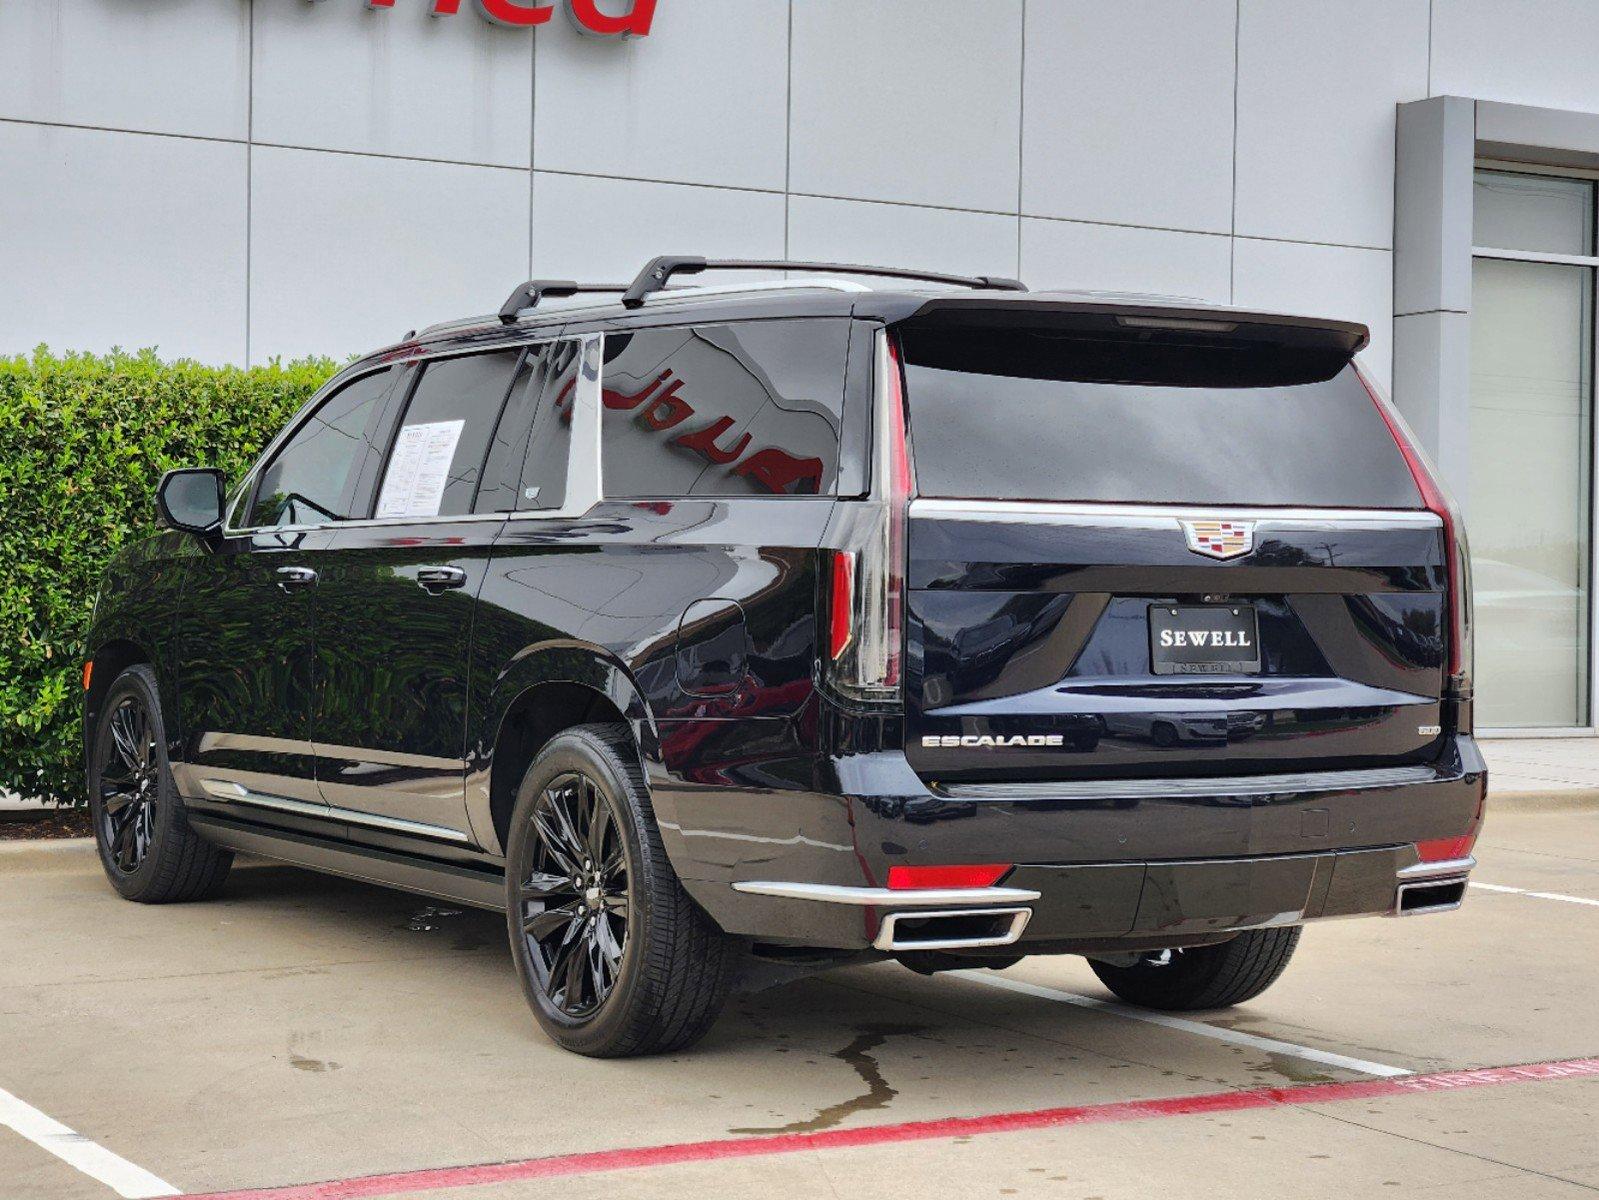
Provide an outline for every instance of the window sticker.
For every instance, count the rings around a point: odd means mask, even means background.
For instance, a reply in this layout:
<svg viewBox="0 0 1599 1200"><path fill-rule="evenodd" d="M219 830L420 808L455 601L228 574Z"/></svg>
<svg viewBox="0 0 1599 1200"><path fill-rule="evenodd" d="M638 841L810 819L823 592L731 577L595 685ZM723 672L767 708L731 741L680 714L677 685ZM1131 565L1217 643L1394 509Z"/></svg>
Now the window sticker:
<svg viewBox="0 0 1599 1200"><path fill-rule="evenodd" d="M396 440L376 513L378 519L437 516L449 477L449 470L466 421L458 419L403 426Z"/></svg>

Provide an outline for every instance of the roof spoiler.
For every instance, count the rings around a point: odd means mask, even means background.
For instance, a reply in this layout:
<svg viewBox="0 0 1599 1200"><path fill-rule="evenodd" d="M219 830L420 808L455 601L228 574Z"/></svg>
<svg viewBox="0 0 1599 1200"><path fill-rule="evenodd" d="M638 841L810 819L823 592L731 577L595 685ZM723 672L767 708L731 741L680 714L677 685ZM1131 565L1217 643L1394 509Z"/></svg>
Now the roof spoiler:
<svg viewBox="0 0 1599 1200"><path fill-rule="evenodd" d="M1179 336L1189 335L1197 342L1221 341L1263 344L1341 355L1347 361L1370 344L1369 327L1357 322L1257 312L1210 306L1131 302L1034 294L1025 296L959 295L932 298L891 324L931 332L942 329L1029 331L1092 336L1096 334L1130 338L1164 332Z"/></svg>

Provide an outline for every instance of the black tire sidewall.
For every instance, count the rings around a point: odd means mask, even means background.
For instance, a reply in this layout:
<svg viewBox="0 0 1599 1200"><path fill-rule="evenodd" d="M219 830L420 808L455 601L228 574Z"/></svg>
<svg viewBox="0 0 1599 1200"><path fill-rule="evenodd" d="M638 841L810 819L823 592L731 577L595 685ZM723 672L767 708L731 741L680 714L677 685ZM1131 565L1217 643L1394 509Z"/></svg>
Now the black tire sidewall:
<svg viewBox="0 0 1599 1200"><path fill-rule="evenodd" d="M506 881L508 934L521 988L541 1027L557 1043L578 1053L599 1054L625 1037L640 1006L638 992L647 985L641 960L647 951L653 920L652 888L648 885L654 852L640 825L648 818L640 810L635 785L616 764L602 741L583 728L557 735L527 770L519 787L508 833ZM629 897L628 931L617 981L599 1009L586 1017L573 1017L555 1006L537 980L521 928L520 883L529 870L538 839L533 831L532 811L544 789L558 776L572 772L585 774L599 786L623 840L628 863Z"/></svg>
<svg viewBox="0 0 1599 1200"><path fill-rule="evenodd" d="M154 674L148 666L137 665L124 671L113 683L101 705L91 745L87 776L89 787L89 806L97 851L109 881L120 894L129 899L139 899L155 886L160 872L159 860L163 850L172 840L179 802L170 767L165 726ZM122 701L131 695L141 699L150 715L157 759L157 791L151 841L142 861L132 872L124 871L115 861L104 833L104 806L100 791L100 778L110 720Z"/></svg>

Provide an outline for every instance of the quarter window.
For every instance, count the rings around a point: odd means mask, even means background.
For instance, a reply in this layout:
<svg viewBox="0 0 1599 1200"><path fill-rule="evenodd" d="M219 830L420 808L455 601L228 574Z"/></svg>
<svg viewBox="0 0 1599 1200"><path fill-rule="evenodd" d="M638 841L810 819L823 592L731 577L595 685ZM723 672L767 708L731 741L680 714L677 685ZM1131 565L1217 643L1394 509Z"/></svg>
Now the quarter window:
<svg viewBox="0 0 1599 1200"><path fill-rule="evenodd" d="M652 498L829 494L835 490L849 322L835 319L801 319L638 331L606 335L603 380L602 462L604 494L618 498Z"/></svg>
<svg viewBox="0 0 1599 1200"><path fill-rule="evenodd" d="M522 355L521 348L436 361L424 367L400 426L395 430L374 514L377 519L421 518L468 514L471 510L488 449Z"/></svg>
<svg viewBox="0 0 1599 1200"><path fill-rule="evenodd" d="M347 518L353 485L372 436L379 403L392 387L396 372L392 369L363 376L328 396L274 456L259 477L248 523L251 528L320 524Z"/></svg>

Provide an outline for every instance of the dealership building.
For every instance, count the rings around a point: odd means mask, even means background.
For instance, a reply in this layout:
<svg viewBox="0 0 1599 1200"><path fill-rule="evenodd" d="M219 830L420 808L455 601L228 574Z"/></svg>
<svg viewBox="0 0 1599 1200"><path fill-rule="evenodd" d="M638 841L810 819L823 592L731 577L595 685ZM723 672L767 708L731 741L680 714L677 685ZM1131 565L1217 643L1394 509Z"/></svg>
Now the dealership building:
<svg viewBox="0 0 1599 1200"><path fill-rule="evenodd" d="M1365 359L1426 443L1465 509L1475 552L1479 726L1593 733L1593 371L1599 118L1599 3L1584 0L518 0L0 0L0 352L157 347L163 355L227 364L363 351L433 320L492 309L526 276L623 280L655 253L851 261L1020 277L1033 287L1158 293L1361 320L1373 331Z"/></svg>

